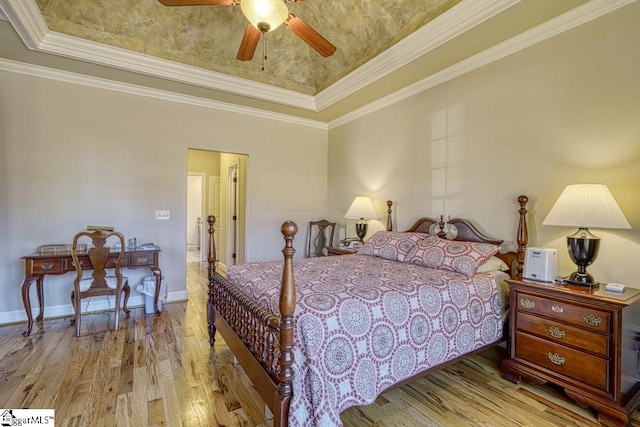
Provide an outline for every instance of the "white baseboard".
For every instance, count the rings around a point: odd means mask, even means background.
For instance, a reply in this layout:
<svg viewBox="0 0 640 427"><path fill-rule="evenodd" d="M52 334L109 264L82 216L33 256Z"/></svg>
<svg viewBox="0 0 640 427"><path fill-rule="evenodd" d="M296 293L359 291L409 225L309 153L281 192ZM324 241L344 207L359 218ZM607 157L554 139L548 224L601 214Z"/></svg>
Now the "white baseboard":
<svg viewBox="0 0 640 427"><path fill-rule="evenodd" d="M114 296L104 296L82 299L81 304L83 313L97 312L112 309L114 304ZM71 304L52 306L45 306L45 319L69 316L73 315L73 308ZM24 309L5 312L0 312L0 325L27 321L27 317ZM169 292L164 303L187 301L187 295L186 291ZM130 296L128 303L128 307L133 308L145 305L144 295L136 294ZM39 307L36 305L32 305L32 314L34 317L39 315Z"/></svg>
<svg viewBox="0 0 640 427"><path fill-rule="evenodd" d="M177 292L173 292L169 293L165 302L169 303L174 302L181 302L186 301L188 300L188 296L187 291L179 291Z"/></svg>

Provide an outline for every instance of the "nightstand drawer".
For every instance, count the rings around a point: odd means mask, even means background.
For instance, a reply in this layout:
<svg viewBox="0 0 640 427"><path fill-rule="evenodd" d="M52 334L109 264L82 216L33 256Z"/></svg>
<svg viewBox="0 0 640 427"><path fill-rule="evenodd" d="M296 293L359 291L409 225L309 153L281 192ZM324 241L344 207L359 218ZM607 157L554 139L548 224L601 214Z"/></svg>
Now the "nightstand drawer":
<svg viewBox="0 0 640 427"><path fill-rule="evenodd" d="M519 292L516 299L517 309L522 312L527 312L543 316L588 329L604 333L608 333L610 329L610 313L584 307L550 299L546 299Z"/></svg>
<svg viewBox="0 0 640 427"><path fill-rule="evenodd" d="M582 349L605 357L609 357L609 338L608 336L567 325L551 320L530 315L522 312L517 318L517 329L533 334L560 344L572 346L578 349Z"/></svg>
<svg viewBox="0 0 640 427"><path fill-rule="evenodd" d="M521 358L541 367L574 379L602 390L609 392L607 380L609 369L609 360L595 356L589 355L573 349L520 332L516 332L516 358Z"/></svg>

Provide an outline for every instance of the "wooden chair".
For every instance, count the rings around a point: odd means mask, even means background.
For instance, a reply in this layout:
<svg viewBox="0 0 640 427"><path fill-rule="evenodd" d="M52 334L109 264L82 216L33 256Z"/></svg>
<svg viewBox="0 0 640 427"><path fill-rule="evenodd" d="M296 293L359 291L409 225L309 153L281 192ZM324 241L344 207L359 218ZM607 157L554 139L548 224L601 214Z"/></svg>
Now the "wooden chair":
<svg viewBox="0 0 640 427"><path fill-rule="evenodd" d="M333 245L334 237L334 232L336 223L325 220L320 220L318 221L311 221L309 224L307 244L306 257L314 257L325 256L325 247Z"/></svg>
<svg viewBox="0 0 640 427"><path fill-rule="evenodd" d="M81 319L81 299L94 296L115 295L115 321L114 330L119 329L119 323L121 296L124 291L125 297L123 307L124 313L129 313L127 306L130 290L127 278L122 276L121 269L125 255L125 238L120 232L98 230L80 232L75 235L72 246L72 256L76 274L74 282L74 289L71 294L71 299L74 310L74 319L76 330L76 337L80 337ZM87 250L78 250L78 241L85 236L91 239L91 247ZM113 251L106 245L108 238L110 243L119 243L119 250ZM84 270L92 270L91 278L83 278ZM108 276L106 270L114 268L114 275ZM118 254L116 259L111 258L114 254Z"/></svg>

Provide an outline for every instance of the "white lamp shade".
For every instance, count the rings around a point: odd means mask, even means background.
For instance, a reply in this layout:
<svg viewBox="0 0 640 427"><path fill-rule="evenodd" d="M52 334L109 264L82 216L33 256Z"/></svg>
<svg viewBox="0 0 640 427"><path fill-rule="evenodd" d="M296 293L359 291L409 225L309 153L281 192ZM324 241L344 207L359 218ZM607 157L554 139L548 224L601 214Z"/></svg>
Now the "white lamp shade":
<svg viewBox="0 0 640 427"><path fill-rule="evenodd" d="M371 219L376 219L377 217L371 198L368 197L358 196L353 201L344 218Z"/></svg>
<svg viewBox="0 0 640 427"><path fill-rule="evenodd" d="M542 225L562 226L584 228L623 229L630 229L631 227L606 185L600 184L574 184L566 187L557 200L544 220Z"/></svg>
<svg viewBox="0 0 640 427"><path fill-rule="evenodd" d="M242 0L240 4L242 12L252 25L264 32L268 31L272 31L279 27L288 17L288 9L283 0ZM260 24L267 24L268 27L266 27Z"/></svg>

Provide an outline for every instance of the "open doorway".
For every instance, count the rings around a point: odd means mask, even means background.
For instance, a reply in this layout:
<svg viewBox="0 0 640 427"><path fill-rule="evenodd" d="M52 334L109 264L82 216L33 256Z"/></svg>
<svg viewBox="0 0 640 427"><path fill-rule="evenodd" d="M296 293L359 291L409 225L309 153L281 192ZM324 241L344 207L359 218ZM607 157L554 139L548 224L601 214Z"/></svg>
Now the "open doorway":
<svg viewBox="0 0 640 427"><path fill-rule="evenodd" d="M214 226L214 239L216 250L217 268L223 272L230 266L245 261L246 181L248 162L248 155L192 149L188 149L188 155L186 239L187 251L187 262L206 262L208 254L209 226L206 218L210 215L217 217Z"/></svg>

